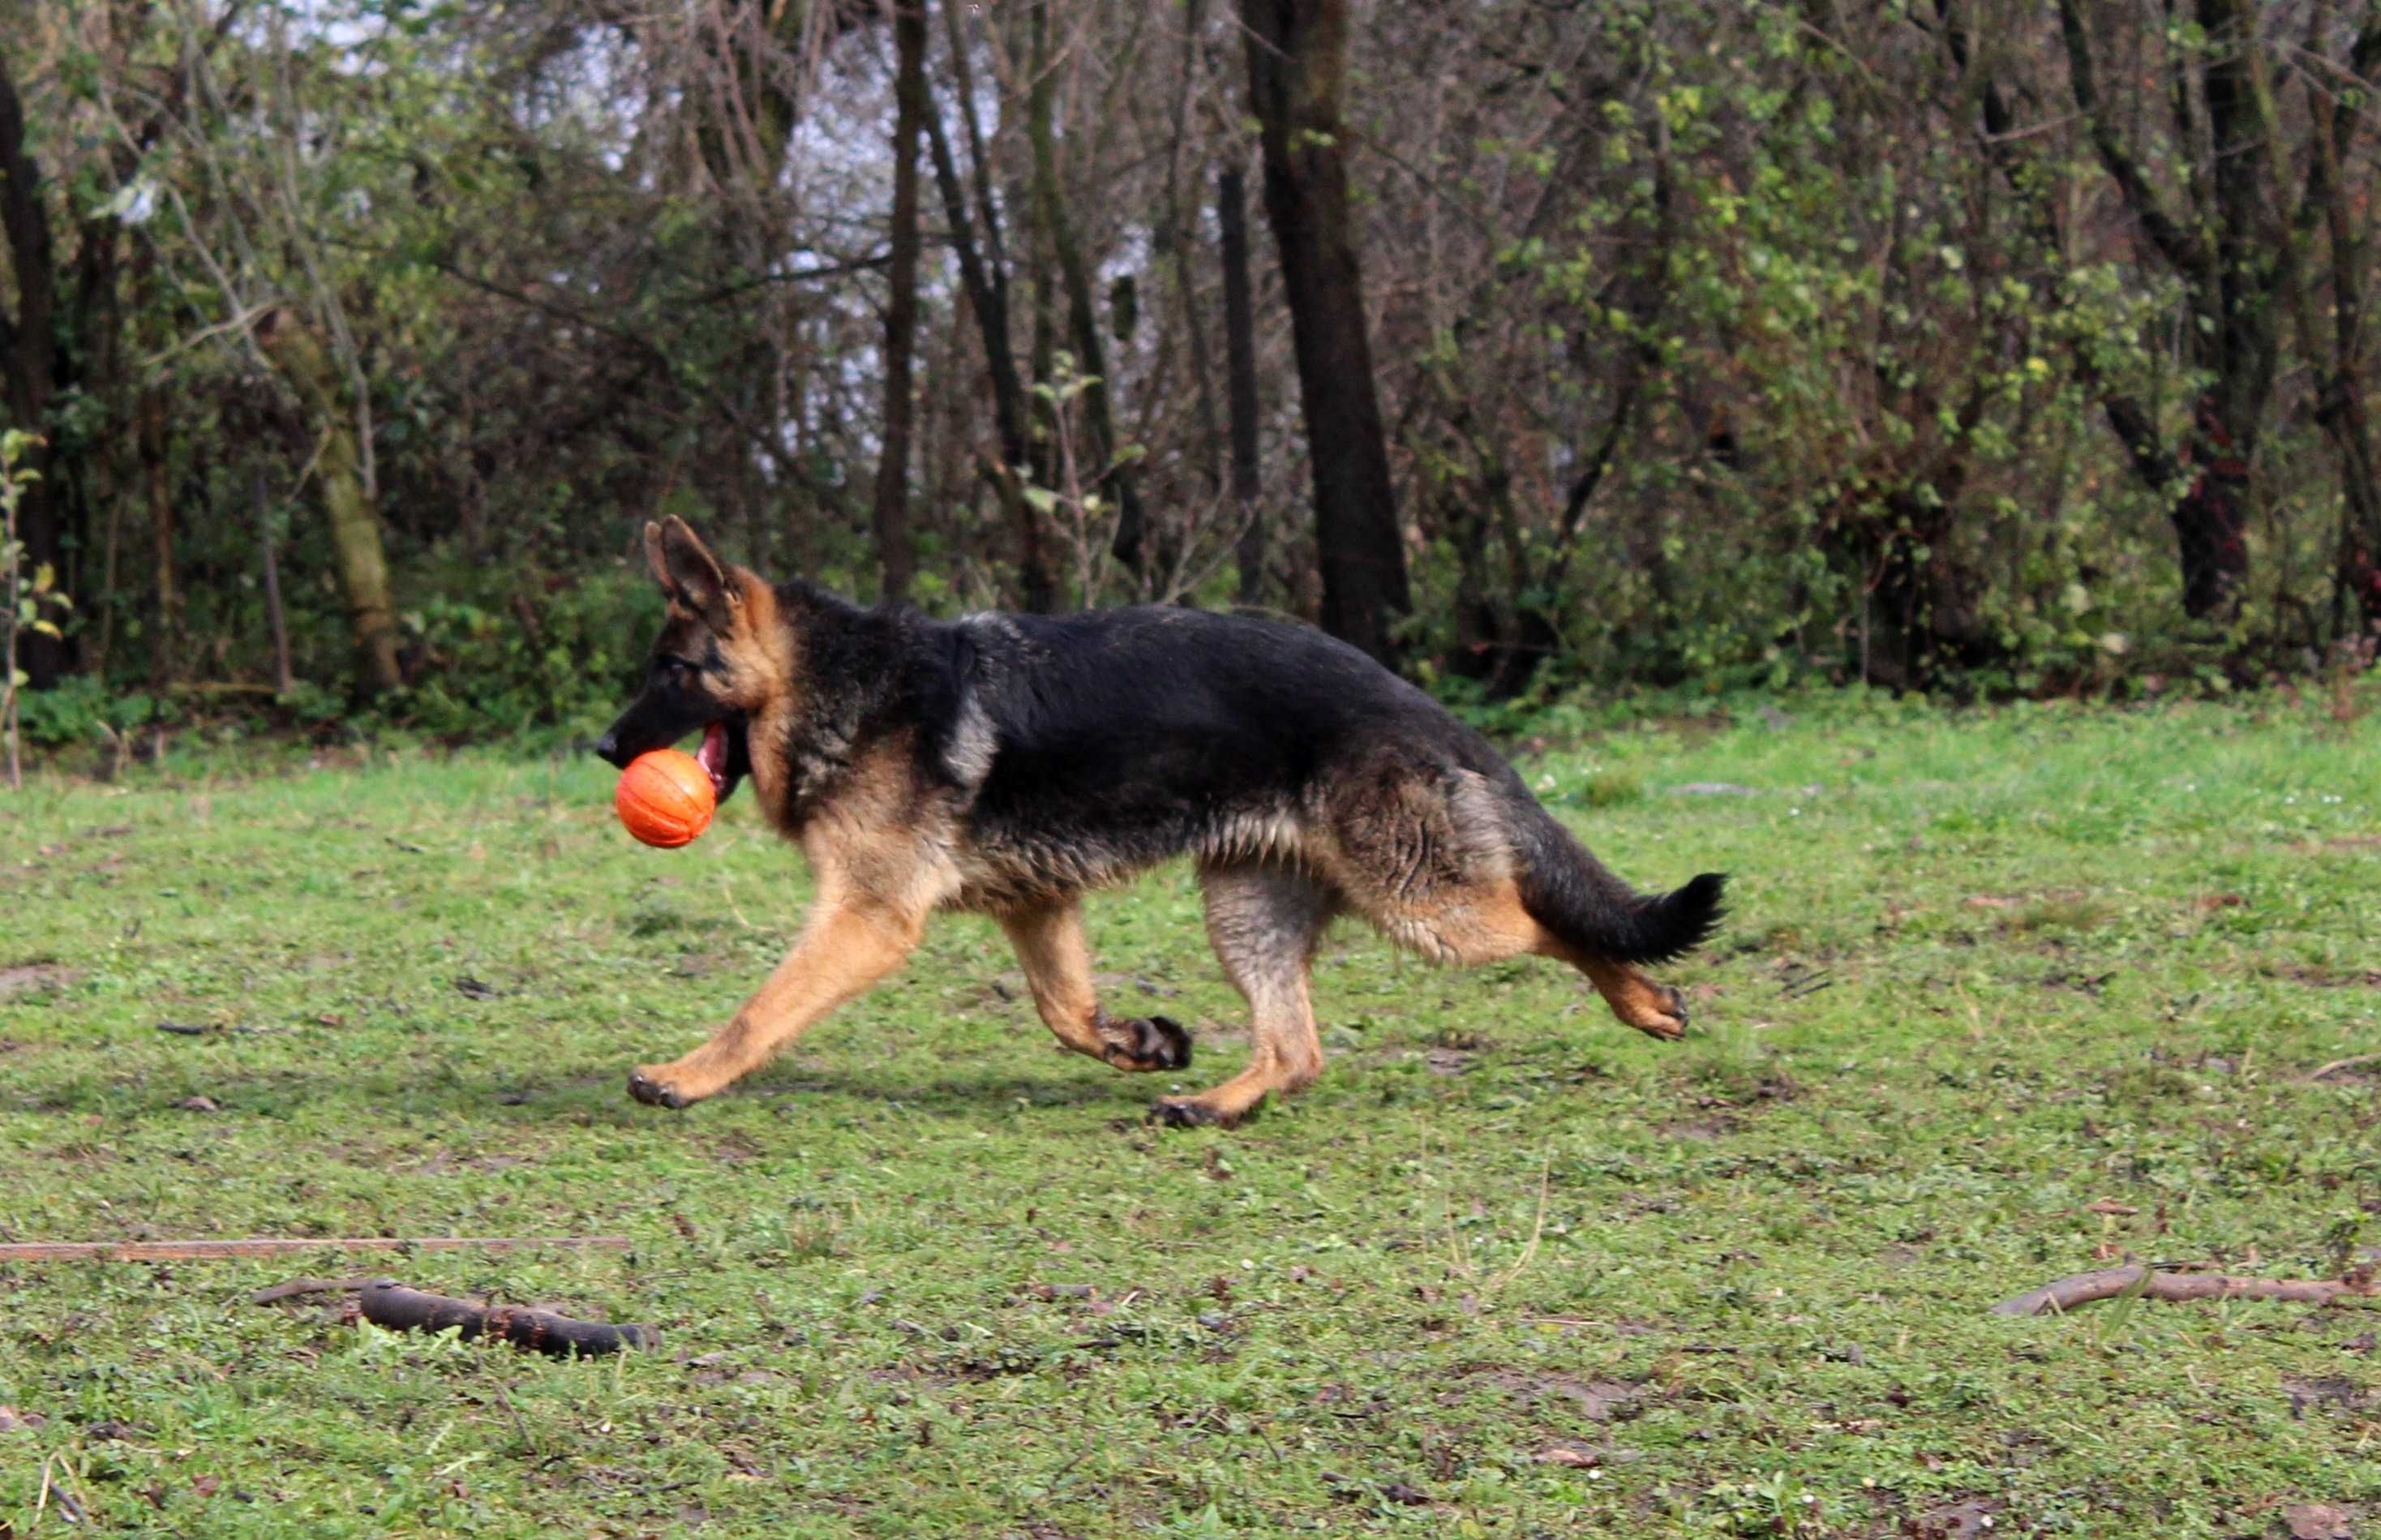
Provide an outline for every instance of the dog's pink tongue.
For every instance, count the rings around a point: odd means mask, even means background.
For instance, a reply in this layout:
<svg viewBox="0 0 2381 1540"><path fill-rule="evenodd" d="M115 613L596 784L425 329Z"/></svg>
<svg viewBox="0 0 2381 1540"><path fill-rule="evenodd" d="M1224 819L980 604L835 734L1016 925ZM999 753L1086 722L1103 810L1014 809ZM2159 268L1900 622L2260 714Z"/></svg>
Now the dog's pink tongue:
<svg viewBox="0 0 2381 1540"><path fill-rule="evenodd" d="M696 757L699 764L712 778L715 791L724 793L727 782L728 744L724 725L714 723L707 727Z"/></svg>

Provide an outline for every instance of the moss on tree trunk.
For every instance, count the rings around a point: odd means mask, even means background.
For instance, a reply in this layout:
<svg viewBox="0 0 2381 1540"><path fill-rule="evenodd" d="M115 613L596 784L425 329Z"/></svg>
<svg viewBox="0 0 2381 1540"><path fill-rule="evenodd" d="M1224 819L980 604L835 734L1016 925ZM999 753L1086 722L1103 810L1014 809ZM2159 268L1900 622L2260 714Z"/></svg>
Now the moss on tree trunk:
<svg viewBox="0 0 2381 1540"><path fill-rule="evenodd" d="M260 328L260 341L299 398L307 418L319 434L314 471L322 491L333 545L336 574L356 641L359 668L367 690L374 693L395 689L401 683L397 658L397 637L380 519L363 475L356 427L329 352L312 328L286 314Z"/></svg>

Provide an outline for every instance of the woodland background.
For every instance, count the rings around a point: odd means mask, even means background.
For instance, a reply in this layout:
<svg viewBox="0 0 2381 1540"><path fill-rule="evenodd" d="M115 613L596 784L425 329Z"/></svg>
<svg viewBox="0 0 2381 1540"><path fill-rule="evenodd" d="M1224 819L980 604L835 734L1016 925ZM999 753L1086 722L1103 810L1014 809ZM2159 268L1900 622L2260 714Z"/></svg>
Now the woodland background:
<svg viewBox="0 0 2381 1540"><path fill-rule="evenodd" d="M678 512L751 566L943 611L1155 600L1251 605L1316 619L1460 701L1523 703L1585 687L1763 688L1847 681L1949 693L2138 692L2369 666L2381 610L2381 508L2372 411L2379 5L2314 0L563 0L537 6L360 0L0 0L0 357L18 448L13 613L55 624L18 635L28 735L60 743L165 720L371 721L450 738L584 727L614 704L657 605L634 548L643 520Z"/></svg>

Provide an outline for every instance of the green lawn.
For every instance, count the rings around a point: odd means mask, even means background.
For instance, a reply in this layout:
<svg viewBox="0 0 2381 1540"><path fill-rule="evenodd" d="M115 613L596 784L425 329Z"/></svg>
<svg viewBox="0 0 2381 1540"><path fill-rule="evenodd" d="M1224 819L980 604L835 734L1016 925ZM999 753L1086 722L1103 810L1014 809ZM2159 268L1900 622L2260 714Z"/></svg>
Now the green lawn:
<svg viewBox="0 0 2381 1540"><path fill-rule="evenodd" d="M1113 1004L1192 1022L1200 1058L1186 1077L1128 1077L1053 1051L989 923L944 919L910 969L729 1094L677 1115L629 1104L625 1070L690 1047L756 984L798 924L807 877L741 798L688 850L645 851L614 825L601 764L380 754L360 769L177 765L118 789L48 775L0 801L0 1240L626 1233L633 1252L0 1267L0 1534L1194 1534L1232 1533L2288 1535L2293 1505L2325 1503L2381 1534L2381 1309L2120 1302L2047 1320L1995 1319L1985 1306L2116 1252L2310 1277L2381 1237L2381 1062L2309 1081L2329 1060L2381 1050L2381 719L2270 699L2117 715L2038 707L1968 716L1824 705L1622 733L1547 753L1528 774L1607 862L1646 886L1731 871L1736 911L1716 946L1671 972L1696 999L1698 1031L1673 1045L1620 1028L1580 979L1542 962L1434 972L1352 928L1335 933L1315 984L1333 1062L1316 1088L1234 1132L1155 1131L1141 1119L1155 1091L1213 1084L1246 1052L1185 872L1166 871L1090 911ZM361 1272L660 1326L660 1354L569 1363L343 1326L328 1300L252 1307L248 1292L293 1277ZM159 1033L160 1021L250 1029L201 1037Z"/></svg>

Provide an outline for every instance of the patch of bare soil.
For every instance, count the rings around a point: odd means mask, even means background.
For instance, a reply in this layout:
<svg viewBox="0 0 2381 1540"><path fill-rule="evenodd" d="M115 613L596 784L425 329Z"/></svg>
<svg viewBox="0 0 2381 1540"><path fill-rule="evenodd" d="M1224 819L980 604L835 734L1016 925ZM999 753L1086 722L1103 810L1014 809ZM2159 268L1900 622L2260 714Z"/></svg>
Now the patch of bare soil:
<svg viewBox="0 0 2381 1540"><path fill-rule="evenodd" d="M2285 1378L2280 1386L2289 1398L2293 1419L2303 1420L2311 1413L2356 1415L2381 1410L2381 1392L2366 1391L2353 1380L2339 1376L2322 1376L2310 1378Z"/></svg>
<svg viewBox="0 0 2381 1540"><path fill-rule="evenodd" d="M2287 1505L2281 1514L2282 1530L2293 1540L2356 1540L2356 1510L2324 1502Z"/></svg>
<svg viewBox="0 0 2381 1540"><path fill-rule="evenodd" d="M53 995L79 982L84 976L81 971L63 966L51 959L38 959L0 968L0 1005L19 999Z"/></svg>
<svg viewBox="0 0 2381 1540"><path fill-rule="evenodd" d="M2000 1498L1977 1497L1940 1504L1903 1520L1902 1534L1928 1540L1960 1540L1993 1534L1997 1515L2008 1506Z"/></svg>
<svg viewBox="0 0 2381 1540"><path fill-rule="evenodd" d="M1559 1371L1530 1369L1484 1363L1460 1371L1464 1380L1487 1384L1532 1410L1555 1402L1569 1402L1576 1413L1591 1421L1608 1421L1630 1415L1642 1394L1642 1385L1609 1379L1589 1379Z"/></svg>

